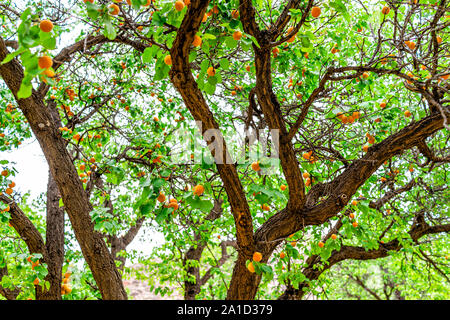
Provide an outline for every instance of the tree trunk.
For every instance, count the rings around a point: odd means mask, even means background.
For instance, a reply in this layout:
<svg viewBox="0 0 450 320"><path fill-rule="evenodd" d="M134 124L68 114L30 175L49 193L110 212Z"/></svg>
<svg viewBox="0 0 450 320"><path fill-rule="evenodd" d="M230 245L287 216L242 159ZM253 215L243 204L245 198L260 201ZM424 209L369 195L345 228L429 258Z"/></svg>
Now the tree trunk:
<svg viewBox="0 0 450 320"><path fill-rule="evenodd" d="M17 93L20 87L23 76L23 70L17 60L13 60L0 66L0 74L7 85L16 98L20 108L27 120L42 149L59 190L76 237L84 257L92 272L104 300L126 299L127 297L121 278L113 259L101 235L94 231L94 225L90 216L92 206L80 180L77 171L67 150L65 142L55 125L48 107L43 102L43 98L34 90L31 97L24 99L17 99ZM0 37L0 60L4 59L8 53L3 41Z"/></svg>
<svg viewBox="0 0 450 320"><path fill-rule="evenodd" d="M200 278L200 267L198 266L189 265L188 260L196 261L198 264L200 261L200 259L205 246L197 242L200 240L200 236L196 235L195 241L197 244L196 248L193 246L187 251L183 262L183 266L185 267L187 273L186 278L184 282L185 287L184 290L184 296L185 300L194 300L199 293L201 289ZM194 277L194 281L190 278Z"/></svg>
<svg viewBox="0 0 450 320"><path fill-rule="evenodd" d="M43 287L36 287L36 300L61 300L62 269L64 261L64 208L59 206L60 195L57 185L50 172L47 189L47 204L46 239L47 258L48 274L44 280L51 282L49 290L39 290Z"/></svg>

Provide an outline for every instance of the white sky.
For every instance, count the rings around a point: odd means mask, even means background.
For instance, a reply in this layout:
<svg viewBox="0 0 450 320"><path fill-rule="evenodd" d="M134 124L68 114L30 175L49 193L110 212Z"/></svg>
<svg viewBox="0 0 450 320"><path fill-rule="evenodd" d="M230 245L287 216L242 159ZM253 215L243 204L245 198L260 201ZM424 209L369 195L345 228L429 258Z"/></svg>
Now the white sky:
<svg viewBox="0 0 450 320"><path fill-rule="evenodd" d="M46 191L46 189L48 178L48 166L39 144L34 137L23 142L19 148L8 152L0 152L0 159L5 159L16 164L12 166L19 172L12 179L16 184L15 191L21 194L28 192L30 192L30 199L36 199L41 193Z"/></svg>

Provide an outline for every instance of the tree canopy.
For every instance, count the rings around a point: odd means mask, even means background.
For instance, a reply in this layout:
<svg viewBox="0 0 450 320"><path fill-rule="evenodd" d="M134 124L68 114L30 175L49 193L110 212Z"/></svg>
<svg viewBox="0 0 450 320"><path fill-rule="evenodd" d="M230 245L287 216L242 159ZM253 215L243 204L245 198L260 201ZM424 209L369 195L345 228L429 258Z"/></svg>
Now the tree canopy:
<svg viewBox="0 0 450 320"><path fill-rule="evenodd" d="M38 141L49 167L47 192L37 201L30 201L27 194L15 191L16 166L0 157L0 299L129 299L122 280L132 275L150 283L152 291L165 297L178 290L186 299L449 299L449 202L450 0L383 1L303 0L212 0L49 0L7 0L0 3L0 97L0 152L13 152L32 137ZM164 234L164 241L148 256L127 248L143 231L149 242L153 232ZM142 269L129 268L129 262L138 263Z"/></svg>

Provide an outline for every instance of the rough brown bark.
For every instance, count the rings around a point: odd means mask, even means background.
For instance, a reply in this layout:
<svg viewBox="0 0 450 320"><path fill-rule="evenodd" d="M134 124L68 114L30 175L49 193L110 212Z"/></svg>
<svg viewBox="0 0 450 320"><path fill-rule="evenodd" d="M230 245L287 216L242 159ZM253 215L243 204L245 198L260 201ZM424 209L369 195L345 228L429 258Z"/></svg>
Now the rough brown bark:
<svg viewBox="0 0 450 320"><path fill-rule="evenodd" d="M34 90L31 97L24 99L17 99L17 95L23 76L23 71L17 60L14 59L6 64L0 66L0 74L16 99L20 108L27 120L42 149L48 163L52 175L58 187L78 242L85 258L93 274L103 298L107 300L114 299L123 299L127 298L120 275L101 235L95 232L93 223L90 216L92 206L79 178L76 170L67 151L65 143L53 122L51 113L43 101L43 97ZM3 41L0 37L0 60L4 59L8 53Z"/></svg>
<svg viewBox="0 0 450 320"><path fill-rule="evenodd" d="M183 265L187 273L187 277L184 283L184 300L195 300L196 295L200 292L201 287L200 280L200 267L190 264L191 261L195 261L199 263L203 252L206 246L206 243L200 243L201 237L199 233L196 233L194 239L195 246L191 246L186 253L183 260Z"/></svg>
<svg viewBox="0 0 450 320"><path fill-rule="evenodd" d="M213 129L217 134L221 135L219 127L204 98L191 72L188 58L192 40L200 25L207 8L209 1L193 1L189 6L187 12L179 29L171 50L172 67L169 73L171 81L175 87L180 93L186 106L196 121L200 122L202 126L202 134L209 129ZM234 164L230 163L231 158L229 154L225 142L221 145L217 146L222 148L220 155L212 151L213 158L217 156L216 163L217 168L224 185L232 211L235 222L238 248L238 257L235 270L232 274L245 272L248 273L245 262L253 255L255 248L253 237L253 227L252 218L242 185L239 178ZM248 293L242 294L245 289L236 282L238 281L232 281L230 285L228 296L238 299L245 299ZM206 141L209 145L214 141L208 137ZM252 274L249 278L256 278L256 275ZM233 280L241 277L239 276L233 276Z"/></svg>
<svg viewBox="0 0 450 320"><path fill-rule="evenodd" d="M48 274L44 280L51 282L49 290L42 290L44 287L36 287L36 300L61 300L62 269L64 261L64 208L59 206L59 201L60 197L57 185L50 172L47 189L47 204L46 227L46 255L45 259L47 263Z"/></svg>
<svg viewBox="0 0 450 320"><path fill-rule="evenodd" d="M211 276L209 269L201 279L200 274L200 265L199 265L202 254L207 244L201 238L202 231L198 230L194 230L194 244L187 251L183 259L183 265L187 273L187 276L184 282L184 296L185 300L195 300L196 296L200 293L201 287ZM212 221L216 220L222 215L223 211L221 206L223 202L222 200L215 200L214 205L212 209L205 218L205 220ZM226 251L226 247L230 242L221 242L222 252L222 257L218 262L216 267L220 267L229 257ZM198 265L192 265L190 261L196 261Z"/></svg>

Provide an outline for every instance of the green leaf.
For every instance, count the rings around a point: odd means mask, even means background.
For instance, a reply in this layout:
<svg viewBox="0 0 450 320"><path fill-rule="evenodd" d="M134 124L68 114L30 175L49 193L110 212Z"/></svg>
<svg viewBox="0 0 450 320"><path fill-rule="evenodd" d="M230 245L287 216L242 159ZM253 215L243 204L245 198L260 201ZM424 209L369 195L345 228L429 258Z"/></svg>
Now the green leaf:
<svg viewBox="0 0 450 320"><path fill-rule="evenodd" d="M31 96L33 87L32 87L31 83L23 83L23 81L18 92L17 91L17 95L18 99L25 99Z"/></svg>
<svg viewBox="0 0 450 320"><path fill-rule="evenodd" d="M254 36L250 35L248 35L249 37L255 45L256 47L260 48L260 46L258 42Z"/></svg>
<svg viewBox="0 0 450 320"><path fill-rule="evenodd" d="M190 205L193 209L198 209L203 212L208 212L213 208L213 204L211 201L207 200L203 200L199 199L199 197L190 196L186 198L186 203Z"/></svg>
<svg viewBox="0 0 450 320"><path fill-rule="evenodd" d="M24 47L19 47L15 52L11 53L8 54L1 63L2 65L7 63L14 59L17 56L28 50L28 51L30 50Z"/></svg>
<svg viewBox="0 0 450 320"><path fill-rule="evenodd" d="M56 39L54 38L50 38L43 41L41 42L42 46L49 50L54 50L56 47Z"/></svg>
<svg viewBox="0 0 450 320"><path fill-rule="evenodd" d="M152 181L152 183L153 187L158 188L159 188L166 184L166 180L159 178L158 178Z"/></svg>
<svg viewBox="0 0 450 320"><path fill-rule="evenodd" d="M116 38L116 32L115 28L109 19L105 19L105 25L104 34L108 39L113 40Z"/></svg>
<svg viewBox="0 0 450 320"><path fill-rule="evenodd" d="M207 34L207 33L203 35L202 38L204 40L212 39L216 39L216 36L215 36L211 34Z"/></svg>
<svg viewBox="0 0 450 320"><path fill-rule="evenodd" d="M153 47L147 47L144 51L142 55L142 59L144 63L148 63L152 62L154 56L153 53L154 50L152 49L155 47L151 46Z"/></svg>
<svg viewBox="0 0 450 320"><path fill-rule="evenodd" d="M211 95L215 93L216 87L217 86L209 83L206 83L204 88L205 92Z"/></svg>
<svg viewBox="0 0 450 320"><path fill-rule="evenodd" d="M112 183L116 185L118 185L124 180L125 176L125 171L119 167L109 167L109 169L110 173L107 176L107 180L105 181Z"/></svg>
<svg viewBox="0 0 450 320"><path fill-rule="evenodd" d="M226 58L224 58L220 60L220 65L222 69L227 70L230 68L230 63L228 59Z"/></svg>
<svg viewBox="0 0 450 320"><path fill-rule="evenodd" d="M217 80L218 80L216 76L215 75L213 76L208 77L208 78L207 82L212 85L215 86L216 86L218 82Z"/></svg>
<svg viewBox="0 0 450 320"><path fill-rule="evenodd" d="M173 208L162 208L162 209L158 211L156 215L155 220L158 224L160 224L168 218L169 213L173 211Z"/></svg>
<svg viewBox="0 0 450 320"><path fill-rule="evenodd" d="M234 37L228 37L225 39L225 43L228 48L233 49L237 47L238 42L234 39L232 38Z"/></svg>
<svg viewBox="0 0 450 320"><path fill-rule="evenodd" d="M153 209L154 205L152 205L152 202L148 201L145 202L145 203L139 206L139 210L142 215L148 215L151 211Z"/></svg>
<svg viewBox="0 0 450 320"><path fill-rule="evenodd" d="M152 23L157 26L163 26L167 21L168 20L157 11L155 11L152 17Z"/></svg>

